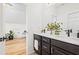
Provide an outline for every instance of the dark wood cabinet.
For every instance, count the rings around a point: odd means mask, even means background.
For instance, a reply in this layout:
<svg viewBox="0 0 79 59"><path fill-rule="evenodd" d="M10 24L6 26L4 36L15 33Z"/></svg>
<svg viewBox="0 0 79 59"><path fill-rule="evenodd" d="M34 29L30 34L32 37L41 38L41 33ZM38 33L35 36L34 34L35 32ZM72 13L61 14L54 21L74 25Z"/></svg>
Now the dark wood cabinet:
<svg viewBox="0 0 79 59"><path fill-rule="evenodd" d="M55 39L42 36L35 34L34 35L34 40L38 40L38 51L34 50L40 54L45 55L79 55L79 46L77 45L76 45L69 43L65 42Z"/></svg>

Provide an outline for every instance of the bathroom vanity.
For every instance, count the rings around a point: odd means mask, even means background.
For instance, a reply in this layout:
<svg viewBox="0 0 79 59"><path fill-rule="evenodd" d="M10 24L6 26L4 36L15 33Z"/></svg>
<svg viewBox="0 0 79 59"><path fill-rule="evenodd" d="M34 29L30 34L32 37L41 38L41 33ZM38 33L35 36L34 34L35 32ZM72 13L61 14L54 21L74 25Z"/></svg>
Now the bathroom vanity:
<svg viewBox="0 0 79 59"><path fill-rule="evenodd" d="M36 49L35 45L34 48L35 52L39 54L40 55L79 55L79 38L68 37L57 35L53 35L42 33L34 33L34 46L35 44L35 40L39 41L38 42L37 47L39 49Z"/></svg>

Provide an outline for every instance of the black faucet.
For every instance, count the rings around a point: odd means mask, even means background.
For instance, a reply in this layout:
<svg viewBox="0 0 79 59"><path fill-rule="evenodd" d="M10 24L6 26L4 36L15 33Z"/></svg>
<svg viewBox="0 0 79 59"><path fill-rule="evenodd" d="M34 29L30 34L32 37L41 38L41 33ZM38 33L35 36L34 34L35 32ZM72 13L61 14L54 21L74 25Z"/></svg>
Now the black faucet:
<svg viewBox="0 0 79 59"><path fill-rule="evenodd" d="M67 37L70 37L70 33L72 33L72 29L67 29L69 30L65 30L67 35L69 36Z"/></svg>

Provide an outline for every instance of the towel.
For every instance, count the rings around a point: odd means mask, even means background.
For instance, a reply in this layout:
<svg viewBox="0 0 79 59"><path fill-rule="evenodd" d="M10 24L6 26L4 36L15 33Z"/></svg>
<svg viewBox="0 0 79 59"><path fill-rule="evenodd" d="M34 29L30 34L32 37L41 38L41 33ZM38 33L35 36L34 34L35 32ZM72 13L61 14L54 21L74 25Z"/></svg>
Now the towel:
<svg viewBox="0 0 79 59"><path fill-rule="evenodd" d="M35 40L34 45L35 49L38 50L38 40Z"/></svg>

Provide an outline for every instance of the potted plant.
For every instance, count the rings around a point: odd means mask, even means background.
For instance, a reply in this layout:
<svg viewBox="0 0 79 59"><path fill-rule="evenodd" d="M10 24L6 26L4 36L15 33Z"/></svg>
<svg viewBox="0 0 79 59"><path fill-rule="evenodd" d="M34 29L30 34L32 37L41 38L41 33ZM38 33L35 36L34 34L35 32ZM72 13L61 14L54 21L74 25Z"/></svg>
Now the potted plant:
<svg viewBox="0 0 79 59"><path fill-rule="evenodd" d="M51 35L53 30L55 33L55 35L59 35L60 31L61 33L62 28L59 26L63 23L59 23L56 22L52 23L48 23L46 27L47 29L47 31L51 31L52 32L50 33Z"/></svg>
<svg viewBox="0 0 79 59"><path fill-rule="evenodd" d="M8 38L9 40L13 40L14 38L14 33L11 29L8 34Z"/></svg>
<svg viewBox="0 0 79 59"><path fill-rule="evenodd" d="M54 25L55 31L55 35L59 35L59 33L60 33L62 29L60 25L63 23L59 23L55 22Z"/></svg>
<svg viewBox="0 0 79 59"><path fill-rule="evenodd" d="M46 27L48 32L49 30L50 32L51 35L52 33L52 32L54 29L54 24L52 23L48 23Z"/></svg>

